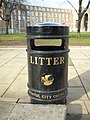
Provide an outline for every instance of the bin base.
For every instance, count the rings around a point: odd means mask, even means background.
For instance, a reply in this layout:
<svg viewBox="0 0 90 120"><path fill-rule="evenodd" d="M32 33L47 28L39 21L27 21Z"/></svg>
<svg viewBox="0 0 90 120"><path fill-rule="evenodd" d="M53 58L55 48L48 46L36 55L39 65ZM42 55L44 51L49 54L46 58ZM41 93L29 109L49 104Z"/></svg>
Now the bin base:
<svg viewBox="0 0 90 120"><path fill-rule="evenodd" d="M41 100L38 101L32 98L30 98L30 103L33 104L66 104L67 103L67 99L65 98L61 100L60 98L60 100L52 101L39 101Z"/></svg>
<svg viewBox="0 0 90 120"><path fill-rule="evenodd" d="M30 95L31 103L34 104L66 104L67 102L67 98L66 100L68 92L67 87L63 88L65 89L62 89L54 91L50 91L46 92L47 91L39 93L41 92L39 90L39 92L32 89L29 89L28 92L29 97Z"/></svg>

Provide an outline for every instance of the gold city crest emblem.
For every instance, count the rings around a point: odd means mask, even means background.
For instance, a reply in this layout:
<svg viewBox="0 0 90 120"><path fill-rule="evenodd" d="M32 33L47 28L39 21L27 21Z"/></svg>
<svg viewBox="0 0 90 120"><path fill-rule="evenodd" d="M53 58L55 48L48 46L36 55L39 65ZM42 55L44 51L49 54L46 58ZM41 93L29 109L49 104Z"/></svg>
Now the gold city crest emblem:
<svg viewBox="0 0 90 120"><path fill-rule="evenodd" d="M45 74L41 77L41 81L43 85L47 86L52 85L54 81L54 76L53 78L52 74Z"/></svg>

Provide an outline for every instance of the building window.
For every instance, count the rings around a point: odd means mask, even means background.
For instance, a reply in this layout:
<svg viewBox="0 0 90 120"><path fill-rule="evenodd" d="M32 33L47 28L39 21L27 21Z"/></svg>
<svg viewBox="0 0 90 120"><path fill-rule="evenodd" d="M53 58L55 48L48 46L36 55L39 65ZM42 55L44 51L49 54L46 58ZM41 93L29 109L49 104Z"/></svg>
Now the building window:
<svg viewBox="0 0 90 120"><path fill-rule="evenodd" d="M60 9L58 9L58 12L60 12Z"/></svg>
<svg viewBox="0 0 90 120"><path fill-rule="evenodd" d="M28 27L30 25L30 21L28 19L27 23Z"/></svg>
<svg viewBox="0 0 90 120"><path fill-rule="evenodd" d="M61 12L64 12L64 10L61 10Z"/></svg>
<svg viewBox="0 0 90 120"><path fill-rule="evenodd" d="M47 22L49 22L49 18L47 18Z"/></svg>
<svg viewBox="0 0 90 120"><path fill-rule="evenodd" d="M38 23L38 17L36 17L36 23Z"/></svg>
<svg viewBox="0 0 90 120"><path fill-rule="evenodd" d="M42 17L40 17L40 22L42 22Z"/></svg>
<svg viewBox="0 0 90 120"><path fill-rule="evenodd" d="M46 22L46 18L44 18L44 22Z"/></svg>
<svg viewBox="0 0 90 120"><path fill-rule="evenodd" d="M71 9L70 11L69 9L69 13L72 13Z"/></svg>
<svg viewBox="0 0 90 120"><path fill-rule="evenodd" d="M27 11L27 16L30 16L30 11Z"/></svg>
<svg viewBox="0 0 90 120"><path fill-rule="evenodd" d="M54 22L57 22L57 19L55 19Z"/></svg>
<svg viewBox="0 0 90 120"><path fill-rule="evenodd" d="M49 12L49 8L47 8L48 13Z"/></svg>
<svg viewBox="0 0 90 120"><path fill-rule="evenodd" d="M39 15L42 16L42 12L40 12Z"/></svg>
<svg viewBox="0 0 90 120"><path fill-rule="evenodd" d="M66 14L66 19L68 19L68 14Z"/></svg>
<svg viewBox="0 0 90 120"><path fill-rule="evenodd" d="M50 11L53 12L53 9L51 7Z"/></svg>
<svg viewBox="0 0 90 120"><path fill-rule="evenodd" d="M18 11L18 15L22 14L21 13L19 9Z"/></svg>
<svg viewBox="0 0 90 120"><path fill-rule="evenodd" d="M25 16L25 11L22 11L22 15Z"/></svg>
<svg viewBox="0 0 90 120"><path fill-rule="evenodd" d="M17 19L16 15L13 14L13 20L17 20L16 17Z"/></svg>
<svg viewBox="0 0 90 120"><path fill-rule="evenodd" d="M38 16L38 12L36 12L35 15Z"/></svg>
<svg viewBox="0 0 90 120"><path fill-rule="evenodd" d="M56 9L54 9L54 12L56 12Z"/></svg>
<svg viewBox="0 0 90 120"><path fill-rule="evenodd" d="M38 10L41 11L41 7L38 7Z"/></svg>
<svg viewBox="0 0 90 120"><path fill-rule="evenodd" d="M68 22L68 18L66 18L66 22Z"/></svg>
<svg viewBox="0 0 90 120"><path fill-rule="evenodd" d="M55 16L53 15L55 14L51 13L51 17Z"/></svg>
<svg viewBox="0 0 90 120"><path fill-rule="evenodd" d="M13 14L16 15L16 11L14 9Z"/></svg>
<svg viewBox="0 0 90 120"><path fill-rule="evenodd" d="M31 20L30 19L30 17L27 17L27 21Z"/></svg>
<svg viewBox="0 0 90 120"><path fill-rule="evenodd" d="M64 16L66 15L62 14L62 18L66 17Z"/></svg>
<svg viewBox="0 0 90 120"><path fill-rule="evenodd" d="M32 12L31 15L34 16L34 12Z"/></svg>
<svg viewBox="0 0 90 120"><path fill-rule="evenodd" d="M26 10L28 10L28 6L26 6Z"/></svg>
<svg viewBox="0 0 90 120"><path fill-rule="evenodd" d="M59 19L61 19L61 14L59 14Z"/></svg>
<svg viewBox="0 0 90 120"><path fill-rule="evenodd" d="M57 13L55 13L55 17L57 17Z"/></svg>
<svg viewBox="0 0 90 120"><path fill-rule="evenodd" d="M46 17L46 13L44 13L45 18Z"/></svg>
<svg viewBox="0 0 90 120"><path fill-rule="evenodd" d="M47 13L48 16L46 17L50 17L50 13Z"/></svg>
<svg viewBox="0 0 90 120"><path fill-rule="evenodd" d="M67 14L67 9L66 12Z"/></svg>
<svg viewBox="0 0 90 120"><path fill-rule="evenodd" d="M34 7L30 6L30 10L33 10L33 8Z"/></svg>
<svg viewBox="0 0 90 120"><path fill-rule="evenodd" d="M21 10L24 10L24 5L21 5Z"/></svg>
<svg viewBox="0 0 90 120"><path fill-rule="evenodd" d="M22 16L22 20L25 20L27 18L24 16Z"/></svg>
<svg viewBox="0 0 90 120"><path fill-rule="evenodd" d="M32 23L34 23L35 19L36 18L32 17Z"/></svg>
<svg viewBox="0 0 90 120"><path fill-rule="evenodd" d="M45 8L42 8L42 11L45 11Z"/></svg>
<svg viewBox="0 0 90 120"><path fill-rule="evenodd" d="M37 11L37 7L34 7L34 10Z"/></svg>

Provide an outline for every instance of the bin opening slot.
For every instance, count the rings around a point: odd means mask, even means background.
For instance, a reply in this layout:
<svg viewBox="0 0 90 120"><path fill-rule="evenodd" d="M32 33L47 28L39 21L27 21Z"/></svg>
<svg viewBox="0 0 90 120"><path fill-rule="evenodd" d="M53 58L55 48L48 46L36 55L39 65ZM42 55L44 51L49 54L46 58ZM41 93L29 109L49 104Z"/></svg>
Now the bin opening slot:
<svg viewBox="0 0 90 120"><path fill-rule="evenodd" d="M64 49L63 40L64 39L31 39L30 41L30 45L32 50L42 50L40 51L44 50L42 51L48 51L59 50L63 50Z"/></svg>
<svg viewBox="0 0 90 120"><path fill-rule="evenodd" d="M62 39L37 39L33 40L35 41L35 46L61 46L62 44Z"/></svg>

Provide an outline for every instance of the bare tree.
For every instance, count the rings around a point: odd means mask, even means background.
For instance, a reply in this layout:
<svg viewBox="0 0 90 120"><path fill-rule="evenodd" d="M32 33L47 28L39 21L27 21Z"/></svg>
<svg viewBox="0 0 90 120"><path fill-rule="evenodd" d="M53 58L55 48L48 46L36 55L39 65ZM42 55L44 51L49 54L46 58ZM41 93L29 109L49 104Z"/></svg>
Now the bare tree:
<svg viewBox="0 0 90 120"><path fill-rule="evenodd" d="M24 3L22 2L26 2L26 0L0 0L0 6L2 9L3 13L1 14L0 15L1 19L5 21L6 21L6 34L10 33L8 32L8 28L10 24L11 19L11 15L13 11L14 10L20 8L20 5Z"/></svg>
<svg viewBox="0 0 90 120"><path fill-rule="evenodd" d="M78 10L75 8L71 2L67 0L68 3L73 7L77 14L78 15L77 26L78 29L77 30L78 36L80 36L80 31L82 18L85 13L89 7L90 3L90 0L88 0L87 6L83 9L82 4L83 0L79 0L79 6Z"/></svg>

